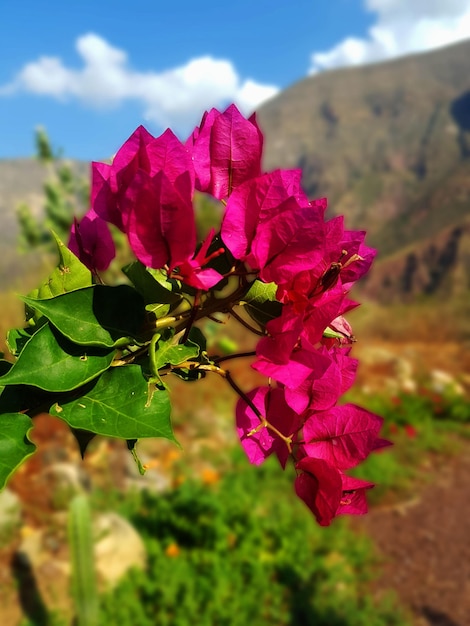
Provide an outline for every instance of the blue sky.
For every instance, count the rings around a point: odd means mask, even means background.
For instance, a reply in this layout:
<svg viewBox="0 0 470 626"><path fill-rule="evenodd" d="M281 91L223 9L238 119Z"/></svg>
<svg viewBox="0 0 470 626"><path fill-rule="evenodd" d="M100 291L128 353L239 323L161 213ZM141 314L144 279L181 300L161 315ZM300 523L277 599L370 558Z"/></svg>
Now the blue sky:
<svg viewBox="0 0 470 626"><path fill-rule="evenodd" d="M458 41L470 35L470 0L294 0L290 2L270 0L242 0L232 3L211 0L205 2L138 0L131 2L88 0L77 2L24 0L16 3L4 0L0 6L0 157L28 156L34 152L34 128L39 125L46 127L54 147L62 149L66 156L85 159L101 159L111 155L141 122L156 135L169 125L184 139L198 122L204 110L214 106L221 108L234 100L246 114L281 90L311 74L344 66L373 62Z"/></svg>

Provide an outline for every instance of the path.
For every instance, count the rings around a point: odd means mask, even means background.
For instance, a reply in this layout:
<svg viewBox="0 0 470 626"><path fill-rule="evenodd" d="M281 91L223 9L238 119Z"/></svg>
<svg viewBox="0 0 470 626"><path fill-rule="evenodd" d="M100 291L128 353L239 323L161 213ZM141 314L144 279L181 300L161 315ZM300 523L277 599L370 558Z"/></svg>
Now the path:
<svg viewBox="0 0 470 626"><path fill-rule="evenodd" d="M376 583L376 589L394 589L402 603L409 607L416 619L416 626L470 626L470 443L466 442L457 458L448 460L436 474L436 479L407 503L374 509L364 519L363 528L375 541L384 560L381 578Z"/></svg>

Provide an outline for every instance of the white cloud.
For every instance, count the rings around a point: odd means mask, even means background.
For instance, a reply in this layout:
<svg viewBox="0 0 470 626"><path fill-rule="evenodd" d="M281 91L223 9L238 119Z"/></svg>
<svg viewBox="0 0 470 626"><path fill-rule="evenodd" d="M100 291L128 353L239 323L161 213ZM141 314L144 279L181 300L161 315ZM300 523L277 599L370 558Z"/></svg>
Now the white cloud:
<svg viewBox="0 0 470 626"><path fill-rule="evenodd" d="M453 43L470 37L470 0L364 0L366 9L377 14L376 23L369 29L368 38L347 38L331 49L323 52L316 52L311 55L311 65L309 73L345 66L363 64L382 60L410 53L428 50Z"/></svg>
<svg viewBox="0 0 470 626"><path fill-rule="evenodd" d="M89 106L100 108L114 107L126 100L136 100L142 104L145 118L154 122L162 127L169 126L185 131L199 120L204 110L234 101L246 115L280 90L276 87L257 83L251 80L242 81L231 62L206 56L190 60L186 65L161 72L140 72L131 68L126 52L114 47L98 35L91 33L79 37L76 42L76 48L83 61L83 67L77 70L65 66L60 58L44 56L25 65L11 83L0 87L0 95L11 95L18 92L27 92L64 101L77 99Z"/></svg>

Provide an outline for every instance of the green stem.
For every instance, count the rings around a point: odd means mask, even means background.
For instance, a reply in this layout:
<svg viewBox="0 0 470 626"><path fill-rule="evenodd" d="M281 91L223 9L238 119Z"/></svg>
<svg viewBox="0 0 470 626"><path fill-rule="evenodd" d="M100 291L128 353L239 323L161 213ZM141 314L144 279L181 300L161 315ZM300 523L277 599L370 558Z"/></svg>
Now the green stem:
<svg viewBox="0 0 470 626"><path fill-rule="evenodd" d="M152 337L148 347L148 351L150 368L153 376L158 378L158 368L156 356L156 349L158 341L161 336L159 333L155 333Z"/></svg>
<svg viewBox="0 0 470 626"><path fill-rule="evenodd" d="M94 564L93 541L90 509L88 497L84 495L78 495L71 501L69 515L69 537L72 565L72 586L76 609L78 626L98 626L99 610L96 575Z"/></svg>

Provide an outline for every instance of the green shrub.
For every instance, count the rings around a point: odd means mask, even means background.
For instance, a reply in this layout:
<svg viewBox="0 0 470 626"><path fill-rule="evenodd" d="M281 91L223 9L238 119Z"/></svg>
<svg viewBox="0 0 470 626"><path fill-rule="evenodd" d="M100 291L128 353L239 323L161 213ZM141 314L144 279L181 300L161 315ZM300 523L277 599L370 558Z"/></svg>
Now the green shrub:
<svg viewBox="0 0 470 626"><path fill-rule="evenodd" d="M173 491L159 496L143 492L125 512L145 539L148 552L148 566L145 572L135 571L123 580L113 592L101 599L102 614L101 623L111 623L123 626L211 626L282 625L351 626L405 626L406 620L394 605L375 604L366 592L367 580L374 575L374 558L368 540L350 531L345 520L340 519L330 528L319 528L303 505L293 495L290 476L283 475L273 458L260 468L250 467L238 453L234 469L215 485L208 486L190 479Z"/></svg>

